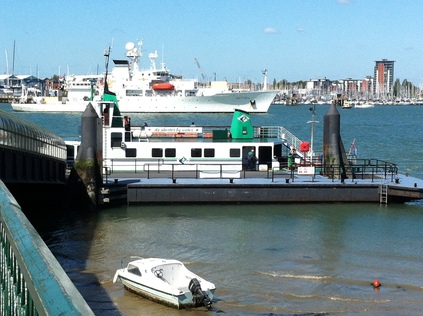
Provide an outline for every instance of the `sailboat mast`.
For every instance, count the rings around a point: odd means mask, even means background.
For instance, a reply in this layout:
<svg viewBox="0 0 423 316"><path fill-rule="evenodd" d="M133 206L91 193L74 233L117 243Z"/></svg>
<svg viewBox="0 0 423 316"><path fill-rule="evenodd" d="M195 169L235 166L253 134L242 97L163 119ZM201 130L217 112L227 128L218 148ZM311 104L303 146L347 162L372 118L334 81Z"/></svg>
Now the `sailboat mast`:
<svg viewBox="0 0 423 316"><path fill-rule="evenodd" d="M6 75L7 73L6 85L9 86L9 69L8 58L7 49L5 49L6 65Z"/></svg>
<svg viewBox="0 0 423 316"><path fill-rule="evenodd" d="M8 60L8 56L7 49L5 49L6 66L6 74L9 75L9 69Z"/></svg>
<svg viewBox="0 0 423 316"><path fill-rule="evenodd" d="M14 71L15 57L15 42L14 40L13 52L13 56L12 71L12 75L16 74L15 73Z"/></svg>

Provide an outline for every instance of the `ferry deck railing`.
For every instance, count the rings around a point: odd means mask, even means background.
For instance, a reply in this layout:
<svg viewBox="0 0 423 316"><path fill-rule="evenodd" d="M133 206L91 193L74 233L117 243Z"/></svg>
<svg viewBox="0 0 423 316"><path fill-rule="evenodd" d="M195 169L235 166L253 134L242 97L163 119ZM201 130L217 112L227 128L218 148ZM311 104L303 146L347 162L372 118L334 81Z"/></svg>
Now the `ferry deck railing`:
<svg viewBox="0 0 423 316"><path fill-rule="evenodd" d="M22 212L19 205L4 184L0 180L0 311L0 315L94 315L93 312L36 231Z"/></svg>
<svg viewBox="0 0 423 316"><path fill-rule="evenodd" d="M297 171L299 167L314 167L314 173L306 175L314 178L317 176L323 175L333 181L338 180L342 182L349 180L353 182L359 179L366 179L372 182L383 180L398 183L398 168L396 164L381 160L371 158L373 159L355 159L354 163L346 165L333 165L327 166L318 161L311 163L294 164L286 169L289 172L291 181L295 181L295 171ZM272 182L276 176L283 176L279 168L273 168L272 173ZM350 176L346 173L347 170Z"/></svg>
<svg viewBox="0 0 423 316"><path fill-rule="evenodd" d="M231 181L236 178L255 178L260 177L271 178L273 183L277 177L284 177L287 182L294 182L295 178L302 177L298 172L298 167L313 167L313 174L306 174L314 179L318 176L323 176L334 182L338 180L342 182L346 180L355 181L358 179L365 179L373 182L382 180L393 182L398 182L398 169L397 165L389 162L376 159L355 159L353 164L349 164L345 166L339 165L334 165L326 166L320 161L307 162L299 164L295 163L289 166L285 165L270 168L266 166L262 171L258 163L253 170L247 170L245 165L241 163L225 164L195 164L165 163L161 159L156 163L151 163L143 164L137 173L143 173L143 177L148 179L153 178L170 178L175 182L177 178L189 178L193 179L208 178L213 178L230 179ZM104 173L107 182L109 176L115 173L109 168L105 168ZM142 163L137 163L140 168ZM130 166L138 165L135 163Z"/></svg>
<svg viewBox="0 0 423 316"><path fill-rule="evenodd" d="M135 160L128 164L128 160L124 165L120 164L119 168L126 168L130 171L123 173L142 173L147 179L160 177L173 179L180 178L193 178L197 179L204 178L222 178L227 179L240 178L242 172L246 170L244 169L242 163L222 164L195 164L165 163L161 158L155 163L149 163L145 164L140 162ZM107 167L103 167L103 174L107 183L108 177L117 172L113 168Z"/></svg>

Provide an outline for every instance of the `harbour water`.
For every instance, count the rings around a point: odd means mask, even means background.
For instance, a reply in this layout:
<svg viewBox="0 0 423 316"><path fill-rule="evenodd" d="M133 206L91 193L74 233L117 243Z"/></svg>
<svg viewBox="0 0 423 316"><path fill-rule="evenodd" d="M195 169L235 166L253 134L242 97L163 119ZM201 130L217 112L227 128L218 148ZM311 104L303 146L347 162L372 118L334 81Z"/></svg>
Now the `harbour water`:
<svg viewBox="0 0 423 316"><path fill-rule="evenodd" d="M266 315L320 314L343 315L421 315L423 311L423 280L421 273L423 266L423 201L407 204L362 204L182 205L158 205L120 206L92 212L73 211L30 219L96 314L101 315ZM347 150L355 138L360 158L376 158L397 163L401 173L423 178L423 133L420 126L423 113L423 106L379 106L368 109L340 110L342 139ZM121 258L131 255L173 258L183 261L188 268L216 284L217 288L213 310L208 312L204 309L177 311L146 300L124 290L121 283L112 284L114 271L121 266ZM311 129L311 106L295 106L273 105L268 114L252 115L253 125L283 125L302 140L310 141ZM140 125L145 121L152 125L189 125L193 122L198 125L229 125L232 117L226 114L204 114L192 116L187 114L135 115L131 116L133 125ZM17 113L15 114L66 137L79 135L80 114L62 114ZM323 130L323 117L328 107L319 104L316 108L314 136L314 149L320 152ZM375 290L370 284L375 279L381 280L382 286ZM1 104L0 109L11 112L10 106Z"/></svg>

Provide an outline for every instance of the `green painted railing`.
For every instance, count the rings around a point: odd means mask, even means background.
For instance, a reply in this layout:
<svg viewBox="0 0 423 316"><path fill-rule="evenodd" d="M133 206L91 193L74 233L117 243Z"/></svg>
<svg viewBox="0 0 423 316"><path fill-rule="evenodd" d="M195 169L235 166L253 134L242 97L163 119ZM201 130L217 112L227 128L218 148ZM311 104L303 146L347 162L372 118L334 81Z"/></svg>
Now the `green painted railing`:
<svg viewBox="0 0 423 316"><path fill-rule="evenodd" d="M93 312L36 231L22 212L19 205L1 180L0 183L0 315L94 315Z"/></svg>

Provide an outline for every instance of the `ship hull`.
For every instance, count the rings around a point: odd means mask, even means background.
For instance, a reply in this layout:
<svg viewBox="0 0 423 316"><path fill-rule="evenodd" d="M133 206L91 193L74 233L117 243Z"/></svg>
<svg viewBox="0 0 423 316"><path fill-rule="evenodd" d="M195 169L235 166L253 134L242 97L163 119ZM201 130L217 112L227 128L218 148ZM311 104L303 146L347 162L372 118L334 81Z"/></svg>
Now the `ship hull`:
<svg viewBox="0 0 423 316"><path fill-rule="evenodd" d="M252 113L267 113L268 110L276 94L276 91L259 91L255 92L240 92L222 93L209 96L148 96L136 97L138 96L122 97L118 96L120 111L128 113L228 113L232 113L234 109L238 109ZM13 110L19 112L83 112L90 101L81 101L79 102L69 102L65 103L59 102L54 102L42 104L12 104Z"/></svg>

